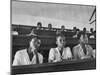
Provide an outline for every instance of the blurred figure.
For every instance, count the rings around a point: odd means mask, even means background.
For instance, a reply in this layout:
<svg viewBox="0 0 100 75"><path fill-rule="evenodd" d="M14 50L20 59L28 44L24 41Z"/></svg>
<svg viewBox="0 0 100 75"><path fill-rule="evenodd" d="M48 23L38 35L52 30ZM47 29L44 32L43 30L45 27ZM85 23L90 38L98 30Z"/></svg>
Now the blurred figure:
<svg viewBox="0 0 100 75"><path fill-rule="evenodd" d="M65 26L63 24L61 27L61 31L65 31Z"/></svg>
<svg viewBox="0 0 100 75"><path fill-rule="evenodd" d="M73 31L76 32L77 28L75 27L73 27Z"/></svg>
<svg viewBox="0 0 100 75"><path fill-rule="evenodd" d="M37 23L37 28L35 29L40 30L42 27L42 23L40 22Z"/></svg>
<svg viewBox="0 0 100 75"><path fill-rule="evenodd" d="M73 38L77 38L78 35L80 31L79 29L76 29L76 33L73 37Z"/></svg>
<svg viewBox="0 0 100 75"><path fill-rule="evenodd" d="M93 49L88 43L88 37L87 36L84 32L80 32L78 35L77 40L78 38L79 44L74 47L73 48L73 54L75 59L87 59L95 57L93 55Z"/></svg>
<svg viewBox="0 0 100 75"><path fill-rule="evenodd" d="M35 35L31 35L29 40L28 47L28 48L21 50L17 51L14 58L13 65L13 66L26 65L36 64L40 64L43 63L43 58L42 53L41 55L38 51L39 45L40 47L41 42L37 36Z"/></svg>
<svg viewBox="0 0 100 75"><path fill-rule="evenodd" d="M65 30L65 26L63 25L62 25L60 30L58 30L56 31L56 35L60 35L65 33L63 32L67 31Z"/></svg>
<svg viewBox="0 0 100 75"><path fill-rule="evenodd" d="M18 35L17 29L13 29L12 31L12 35Z"/></svg>
<svg viewBox="0 0 100 75"><path fill-rule="evenodd" d="M84 26L83 31L85 34L87 30Z"/></svg>
<svg viewBox="0 0 100 75"><path fill-rule="evenodd" d="M96 31L93 30L93 28L90 29L91 34L89 38L96 38Z"/></svg>
<svg viewBox="0 0 100 75"><path fill-rule="evenodd" d="M48 29L50 30L54 30L52 28L52 24L48 24Z"/></svg>
<svg viewBox="0 0 100 75"><path fill-rule="evenodd" d="M37 32L35 30L33 26L31 29L31 32L25 36L32 36L30 35L37 36L35 33Z"/></svg>
<svg viewBox="0 0 100 75"><path fill-rule="evenodd" d="M93 28L90 28L90 32L93 33L94 32Z"/></svg>
<svg viewBox="0 0 100 75"><path fill-rule="evenodd" d="M65 38L66 40L65 36L61 35L59 35L56 37L56 41L57 47L55 48L51 48L49 54L48 62L51 63L56 62L60 62L64 59L71 59L72 58L72 54L70 48L69 47L65 47L66 43L66 42Z"/></svg>

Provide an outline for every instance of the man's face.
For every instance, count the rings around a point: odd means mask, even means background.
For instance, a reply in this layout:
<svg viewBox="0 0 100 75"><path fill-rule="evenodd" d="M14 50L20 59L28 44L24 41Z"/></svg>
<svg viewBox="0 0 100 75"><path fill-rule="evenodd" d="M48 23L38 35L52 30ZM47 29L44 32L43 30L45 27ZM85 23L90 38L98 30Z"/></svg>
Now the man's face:
<svg viewBox="0 0 100 75"><path fill-rule="evenodd" d="M62 25L61 30L64 30L66 28L63 26Z"/></svg>
<svg viewBox="0 0 100 75"><path fill-rule="evenodd" d="M63 47L64 47L66 43L65 38L66 37L63 37L59 36L60 37L57 37L56 45L57 43L57 45L62 48Z"/></svg>
<svg viewBox="0 0 100 75"><path fill-rule="evenodd" d="M88 39L87 35L81 35L80 40L81 43L87 44L88 43Z"/></svg>
<svg viewBox="0 0 100 75"><path fill-rule="evenodd" d="M48 28L51 29L52 27L51 23L50 25L49 23Z"/></svg>
<svg viewBox="0 0 100 75"><path fill-rule="evenodd" d="M34 49L37 49L40 45L40 40L36 38L33 38L30 42L30 47Z"/></svg>

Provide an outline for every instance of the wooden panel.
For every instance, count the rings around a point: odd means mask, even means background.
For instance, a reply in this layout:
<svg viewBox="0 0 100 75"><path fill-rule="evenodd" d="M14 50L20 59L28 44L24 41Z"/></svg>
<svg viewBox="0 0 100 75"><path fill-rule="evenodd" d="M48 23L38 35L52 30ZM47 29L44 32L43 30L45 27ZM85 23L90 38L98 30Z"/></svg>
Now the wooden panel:
<svg viewBox="0 0 100 75"><path fill-rule="evenodd" d="M96 69L96 60L95 59L92 59L88 60L80 60L76 61L74 60L61 62L55 63L49 63L39 64L31 65L17 66L12 66L12 74L21 74L34 73L49 72L65 71L70 71L79 70L83 70Z"/></svg>

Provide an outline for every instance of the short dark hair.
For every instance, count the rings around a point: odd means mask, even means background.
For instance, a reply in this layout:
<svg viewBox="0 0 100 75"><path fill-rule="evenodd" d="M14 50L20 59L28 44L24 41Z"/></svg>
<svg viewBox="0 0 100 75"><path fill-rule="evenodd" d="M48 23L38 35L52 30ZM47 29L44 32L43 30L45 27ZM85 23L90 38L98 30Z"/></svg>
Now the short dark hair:
<svg viewBox="0 0 100 75"><path fill-rule="evenodd" d="M30 45L30 41L34 38L40 39L40 37L38 36L34 36L32 35L27 37L27 43L26 41L27 49Z"/></svg>
<svg viewBox="0 0 100 75"><path fill-rule="evenodd" d="M62 34L58 34L57 36L56 34L56 41L58 37L66 37Z"/></svg>
<svg viewBox="0 0 100 75"><path fill-rule="evenodd" d="M43 23L39 22L36 24L42 26L42 24Z"/></svg>
<svg viewBox="0 0 100 75"><path fill-rule="evenodd" d="M88 31L87 30L84 26L83 31L84 32Z"/></svg>

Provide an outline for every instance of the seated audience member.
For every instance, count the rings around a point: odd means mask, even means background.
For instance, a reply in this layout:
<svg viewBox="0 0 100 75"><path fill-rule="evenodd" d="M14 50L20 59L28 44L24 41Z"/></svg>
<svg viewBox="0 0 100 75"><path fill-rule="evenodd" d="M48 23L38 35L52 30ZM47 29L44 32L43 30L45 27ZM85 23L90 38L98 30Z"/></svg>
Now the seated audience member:
<svg viewBox="0 0 100 75"><path fill-rule="evenodd" d="M76 29L76 33L73 37L73 38L77 38L78 35L80 31L79 29Z"/></svg>
<svg viewBox="0 0 100 75"><path fill-rule="evenodd" d="M63 34L65 34L63 33L67 30L65 30L65 26L63 24L61 27L61 30L57 30L56 33L56 35Z"/></svg>
<svg viewBox="0 0 100 75"><path fill-rule="evenodd" d="M12 34L13 35L18 35L17 29L13 29Z"/></svg>
<svg viewBox="0 0 100 75"><path fill-rule="evenodd" d="M40 22L37 23L37 28L35 29L39 30L42 29L42 23Z"/></svg>
<svg viewBox="0 0 100 75"><path fill-rule="evenodd" d="M61 27L61 32L63 31L67 31L65 29L65 26L63 24Z"/></svg>
<svg viewBox="0 0 100 75"><path fill-rule="evenodd" d="M83 31L85 34L87 30L84 26Z"/></svg>
<svg viewBox="0 0 100 75"><path fill-rule="evenodd" d="M93 28L90 28L90 32L93 33L94 32Z"/></svg>
<svg viewBox="0 0 100 75"><path fill-rule="evenodd" d="M50 63L63 61L61 60L65 59L71 59L72 58L72 54L70 48L69 47L65 47L66 42L65 37L66 36L60 35L59 34L56 38L56 42L57 46L56 48L52 48L50 49L48 61Z"/></svg>
<svg viewBox="0 0 100 75"><path fill-rule="evenodd" d="M73 31L76 32L77 28L75 27L73 27Z"/></svg>
<svg viewBox="0 0 100 75"><path fill-rule="evenodd" d="M84 32L80 32L78 35L77 40L78 38L79 44L74 47L73 48L73 54L75 59L88 59L93 57L93 49L88 43L88 39L87 34L86 36Z"/></svg>
<svg viewBox="0 0 100 75"><path fill-rule="evenodd" d="M94 33L93 28L90 29L91 34L89 38L95 38L95 31Z"/></svg>
<svg viewBox="0 0 100 75"><path fill-rule="evenodd" d="M43 58L42 53L41 55L38 51L40 44L40 39L39 41L38 36L34 35L30 35L32 36L28 36L31 38L27 41L29 41L28 46L28 48L21 50L17 51L14 58L13 65L13 66L24 65L38 64L44 63L43 62Z"/></svg>
<svg viewBox="0 0 100 75"><path fill-rule="evenodd" d="M54 30L52 28L52 24L48 24L48 29L50 30Z"/></svg>

